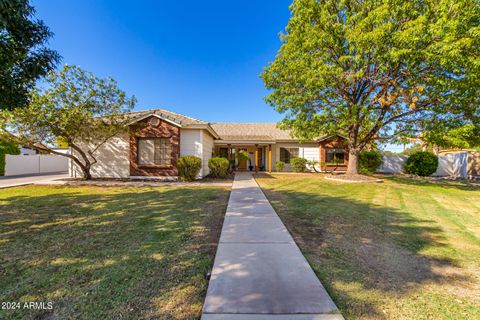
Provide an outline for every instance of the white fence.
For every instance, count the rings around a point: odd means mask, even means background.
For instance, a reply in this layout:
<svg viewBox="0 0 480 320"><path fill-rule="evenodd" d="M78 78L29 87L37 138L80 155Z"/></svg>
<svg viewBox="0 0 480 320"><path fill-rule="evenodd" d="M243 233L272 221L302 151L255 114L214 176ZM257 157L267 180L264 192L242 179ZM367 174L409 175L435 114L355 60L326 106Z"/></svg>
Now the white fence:
<svg viewBox="0 0 480 320"><path fill-rule="evenodd" d="M383 155L382 158L382 164L377 170L377 172L384 173L399 173L403 172L406 161L409 158L406 156L391 156Z"/></svg>
<svg viewBox="0 0 480 320"><path fill-rule="evenodd" d="M31 174L51 173L58 172L66 172L69 168L69 162L67 157L56 155L42 155L6 155L5 176L9 176Z"/></svg>
<svg viewBox="0 0 480 320"><path fill-rule="evenodd" d="M468 177L468 157L469 155L466 151L461 153L455 153L444 155L439 156L439 161L437 171L432 176L448 176L465 178Z"/></svg>
<svg viewBox="0 0 480 320"><path fill-rule="evenodd" d="M440 155L437 170L432 176L445 176L465 178L469 177L468 170L468 160L469 154L466 152L457 153L444 155ZM376 172L383 173L403 173L405 164L408 158L407 156L389 156L383 155L382 160L382 164Z"/></svg>

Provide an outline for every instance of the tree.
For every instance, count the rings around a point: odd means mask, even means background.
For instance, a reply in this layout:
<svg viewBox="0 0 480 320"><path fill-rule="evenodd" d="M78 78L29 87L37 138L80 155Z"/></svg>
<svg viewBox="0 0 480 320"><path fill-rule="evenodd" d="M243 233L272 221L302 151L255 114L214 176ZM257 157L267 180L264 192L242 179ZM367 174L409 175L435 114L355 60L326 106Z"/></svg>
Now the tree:
<svg viewBox="0 0 480 320"><path fill-rule="evenodd" d="M428 132L425 138L426 142L431 145L434 145L441 148L467 149L480 147L480 126L470 123L458 127L445 130L434 131Z"/></svg>
<svg viewBox="0 0 480 320"><path fill-rule="evenodd" d="M12 142L0 139L0 176L4 176L5 174L5 159L7 154L13 155L17 155L20 154L20 150L18 146Z"/></svg>
<svg viewBox="0 0 480 320"><path fill-rule="evenodd" d="M261 74L266 86L272 92L264 99L279 112L285 115L280 126L292 130L293 135L305 140L327 134L342 133L348 137L349 159L348 174L358 174L358 154L372 141L385 142L403 136L417 136L419 132L432 130L455 118L476 120L480 118L479 102L480 92L480 59L477 51L480 46L480 2L468 0L382 0L375 1L295 0L290 7L292 14L285 33L281 35L282 45L274 61Z"/></svg>
<svg viewBox="0 0 480 320"><path fill-rule="evenodd" d="M421 146L423 145L416 143L418 144L411 145L413 146L406 148L402 153L401 151L400 155L409 156L410 156L416 153L424 151L424 147Z"/></svg>
<svg viewBox="0 0 480 320"><path fill-rule="evenodd" d="M124 112L132 109L135 103L135 97L130 98L117 87L117 83L112 78L100 79L76 66L65 66L59 73L51 72L46 78L47 87L43 89L37 89L31 93L30 102L26 107L2 112L0 116L0 135L12 141L38 150L68 157L82 170L85 179L91 179L90 169L96 162L96 152L105 142L126 130L127 117ZM57 141L66 141L72 152L68 154L57 152L53 149Z"/></svg>
<svg viewBox="0 0 480 320"><path fill-rule="evenodd" d="M34 18L35 9L30 5L28 0L2 0L0 3L0 109L11 109L25 106L28 101L28 93L34 86L36 81L53 69L60 59L58 53L53 50L46 48L45 44L51 38L52 34L47 26L41 21Z"/></svg>

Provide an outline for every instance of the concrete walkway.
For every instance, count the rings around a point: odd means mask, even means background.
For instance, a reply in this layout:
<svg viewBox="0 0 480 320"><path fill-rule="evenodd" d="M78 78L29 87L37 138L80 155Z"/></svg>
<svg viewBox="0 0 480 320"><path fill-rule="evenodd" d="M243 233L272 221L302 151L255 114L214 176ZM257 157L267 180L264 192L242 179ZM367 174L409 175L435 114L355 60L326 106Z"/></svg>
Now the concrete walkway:
<svg viewBox="0 0 480 320"><path fill-rule="evenodd" d="M268 320L272 319L313 320L336 320L343 319L335 305L322 285L276 213L253 178L250 173L237 173L234 181L206 298L203 309L202 320L233 319L248 319Z"/></svg>

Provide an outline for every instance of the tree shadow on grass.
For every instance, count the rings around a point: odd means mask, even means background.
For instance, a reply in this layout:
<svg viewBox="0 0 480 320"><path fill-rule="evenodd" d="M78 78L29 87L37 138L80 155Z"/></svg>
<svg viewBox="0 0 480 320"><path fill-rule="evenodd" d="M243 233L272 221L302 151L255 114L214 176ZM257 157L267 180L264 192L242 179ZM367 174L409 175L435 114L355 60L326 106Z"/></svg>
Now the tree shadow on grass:
<svg viewBox="0 0 480 320"><path fill-rule="evenodd" d="M35 186L16 196L0 199L0 301L53 301L54 310L2 310L0 318L19 319L27 318L46 319L74 318L79 319L160 318L165 319L196 318L199 314L207 284L204 276L211 268L227 202L228 192L225 188L148 188L112 189L106 192L100 188L81 189L58 187L48 194L35 195Z"/></svg>
<svg viewBox="0 0 480 320"><path fill-rule="evenodd" d="M456 189L466 191L480 191L480 181L462 179L454 180L444 179L440 178L424 177L412 177L400 175L375 175L382 179L394 181L394 182L407 185L429 187L440 187L450 189Z"/></svg>
<svg viewBox="0 0 480 320"><path fill-rule="evenodd" d="M373 205L353 200L341 195L330 196L313 193L289 190L276 191L270 188L264 188L264 192L306 256L319 277L344 315L348 317L384 318L381 296L386 295L399 297L408 295L424 284L454 284L470 281L469 277L463 274L459 265L453 260L446 257L434 257L423 255L422 251L432 247L448 247L447 240L435 221L417 219L408 213L386 207ZM371 297L369 293L378 294L380 298Z"/></svg>

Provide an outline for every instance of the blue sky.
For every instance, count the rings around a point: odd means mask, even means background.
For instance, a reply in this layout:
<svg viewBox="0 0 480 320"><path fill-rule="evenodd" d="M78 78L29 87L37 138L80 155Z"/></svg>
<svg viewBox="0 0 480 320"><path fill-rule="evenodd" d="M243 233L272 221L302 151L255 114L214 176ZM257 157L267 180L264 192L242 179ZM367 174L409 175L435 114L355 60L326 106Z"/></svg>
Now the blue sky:
<svg viewBox="0 0 480 320"><path fill-rule="evenodd" d="M121 89L138 99L136 110L163 108L211 122L273 122L281 120L281 116L263 101L263 97L267 94L259 75L268 62L273 60L280 46L279 33L284 30L290 16L288 7L292 0L220 1L167 1L85 0L79 1L67 0L33 0L37 18L42 19L55 34L49 45L63 56L62 64L75 64L102 77L110 76L117 80ZM403 147L388 145L387 150L402 151Z"/></svg>
<svg viewBox="0 0 480 320"><path fill-rule="evenodd" d="M288 7L292 0L224 1L150 1L88 0L76 1L54 0L34 0L33 4L37 11L37 18L42 19L55 34L49 45L63 56L62 63L77 65L102 77L111 76L119 82L120 88L138 99L137 109L164 108L212 122L226 121L251 122L279 121L282 117L263 101L263 97L267 94L259 75L268 62L273 60L280 45L279 34L287 24L290 14Z"/></svg>

